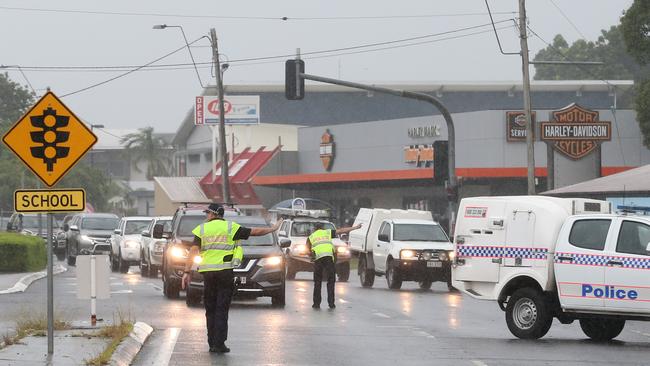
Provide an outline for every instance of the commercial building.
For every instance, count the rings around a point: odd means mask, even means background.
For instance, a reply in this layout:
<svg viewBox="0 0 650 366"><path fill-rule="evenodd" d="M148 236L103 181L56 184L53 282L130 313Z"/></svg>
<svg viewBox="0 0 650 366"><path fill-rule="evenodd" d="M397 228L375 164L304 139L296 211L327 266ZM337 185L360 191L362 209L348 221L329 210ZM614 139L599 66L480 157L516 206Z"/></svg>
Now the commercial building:
<svg viewBox="0 0 650 366"><path fill-rule="evenodd" d="M438 111L428 103L386 95L321 84L307 86L305 100L289 102L284 96L284 85L262 85L230 86L225 90L231 95L260 95L260 122L264 125L293 126L297 128L294 159L284 158L282 165L276 162L282 155L278 154L250 180L256 190L276 193L260 195L261 204L268 207L282 199L300 196L322 199L334 204L340 221L349 221L360 207L416 208L430 210L443 220L447 201L444 179L434 179L435 156L441 157L447 136L446 123ZM536 190L547 191L549 174L553 179L556 188L650 163L650 152L643 144L635 114L632 110L618 108L618 99L632 88L632 81L538 81L532 83L532 104L536 119L535 136ZM391 88L427 93L439 99L451 111L456 133L456 172L460 180L460 196L516 194L525 194L527 165L525 135L521 114L523 103L520 83L498 83L408 84L382 85ZM288 137L281 142L290 145L292 139Z"/></svg>

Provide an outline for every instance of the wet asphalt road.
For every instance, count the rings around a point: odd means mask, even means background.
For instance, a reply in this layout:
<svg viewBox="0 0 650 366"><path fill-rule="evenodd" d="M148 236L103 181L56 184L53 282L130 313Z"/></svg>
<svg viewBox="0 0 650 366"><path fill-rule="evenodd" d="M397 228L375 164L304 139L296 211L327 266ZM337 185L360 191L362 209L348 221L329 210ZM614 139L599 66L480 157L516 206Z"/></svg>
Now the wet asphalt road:
<svg viewBox="0 0 650 366"><path fill-rule="evenodd" d="M555 323L546 337L537 341L524 341L514 338L507 330L503 314L494 303L475 300L457 293L449 293L442 283L436 283L430 291L420 291L414 283L406 283L400 291L388 290L384 278L378 278L373 289L361 289L357 277L352 276L350 283L337 283L337 308L332 311L325 308L317 311L311 308L311 288L310 274L300 273L297 280L287 282L287 306L283 309L272 308L268 298L235 301L230 311L230 333L228 343L233 351L226 355L208 354L207 349L203 308L187 308L183 299L167 300L162 295L160 279L142 278L135 267L127 274L113 273L111 279L112 299L98 302L98 317L109 321L124 316L153 325L155 331L136 360L135 365L424 365L643 365L650 365L650 323L628 322L624 331L614 342L599 344L587 340L576 323L569 325ZM0 334L4 334L13 326L15 317L25 313L45 313L46 280L38 280L23 294L0 295ZM75 267L55 278L55 312L67 320L89 320L89 301L75 299Z"/></svg>

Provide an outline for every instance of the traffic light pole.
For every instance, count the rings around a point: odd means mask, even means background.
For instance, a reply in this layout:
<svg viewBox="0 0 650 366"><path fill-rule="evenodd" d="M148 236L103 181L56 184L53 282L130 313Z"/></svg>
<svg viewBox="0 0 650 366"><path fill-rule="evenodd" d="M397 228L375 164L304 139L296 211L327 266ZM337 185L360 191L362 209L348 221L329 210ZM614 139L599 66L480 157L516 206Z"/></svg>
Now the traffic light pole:
<svg viewBox="0 0 650 366"><path fill-rule="evenodd" d="M447 189L456 192L457 186L455 155L455 129L451 115L447 108L436 98L428 94L374 86L307 74L300 73L300 78L320 82L344 86L359 89L381 93L417 100L430 103L440 111L447 125L448 139L448 180ZM456 203L457 197L448 200L448 213L450 234L453 235L453 230L455 222Z"/></svg>

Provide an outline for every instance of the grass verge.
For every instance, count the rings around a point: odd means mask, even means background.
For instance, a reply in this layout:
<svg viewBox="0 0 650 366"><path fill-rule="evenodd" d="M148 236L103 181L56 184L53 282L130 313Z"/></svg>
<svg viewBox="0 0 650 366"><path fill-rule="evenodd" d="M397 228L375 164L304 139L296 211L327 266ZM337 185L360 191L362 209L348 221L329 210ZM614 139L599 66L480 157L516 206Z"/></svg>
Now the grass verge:
<svg viewBox="0 0 650 366"><path fill-rule="evenodd" d="M30 335L39 336L45 336L47 331L47 318L44 314L36 315L29 315L25 314L17 317L16 324L15 335L11 335L7 334L3 336L2 342L3 346L1 348L18 343L25 337ZM54 324L54 330L65 330L70 328L70 324L66 320L55 319Z"/></svg>
<svg viewBox="0 0 650 366"><path fill-rule="evenodd" d="M130 312L126 315L120 311L117 315L117 319L114 320L114 324L106 326L100 329L94 336L106 338L110 339L110 342L101 354L94 358L89 360L85 360L86 365L98 366L101 365L107 365L110 361L114 352L123 339L127 337L133 328L133 322L131 319Z"/></svg>

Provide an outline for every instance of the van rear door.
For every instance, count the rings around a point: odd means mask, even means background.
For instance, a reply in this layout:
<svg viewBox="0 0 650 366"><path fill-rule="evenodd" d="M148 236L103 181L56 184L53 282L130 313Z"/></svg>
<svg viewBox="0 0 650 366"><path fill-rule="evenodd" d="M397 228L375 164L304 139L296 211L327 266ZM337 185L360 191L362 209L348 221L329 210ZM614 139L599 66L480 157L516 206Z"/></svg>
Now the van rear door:
<svg viewBox="0 0 650 366"><path fill-rule="evenodd" d="M355 226L362 223L362 227L360 229L354 230L349 233L349 238L350 248L355 251L365 252L372 249L372 245L371 238L368 237L371 224L373 213L372 209L365 208L361 208L358 213L356 217L353 225Z"/></svg>
<svg viewBox="0 0 650 366"><path fill-rule="evenodd" d="M458 264L454 270L454 279L460 281L498 282L500 273L501 259L503 247L503 225L495 227L494 222L503 223L503 214L506 203L492 201L487 204L481 204L480 201L462 200L455 235L455 248Z"/></svg>

